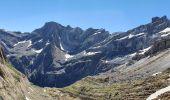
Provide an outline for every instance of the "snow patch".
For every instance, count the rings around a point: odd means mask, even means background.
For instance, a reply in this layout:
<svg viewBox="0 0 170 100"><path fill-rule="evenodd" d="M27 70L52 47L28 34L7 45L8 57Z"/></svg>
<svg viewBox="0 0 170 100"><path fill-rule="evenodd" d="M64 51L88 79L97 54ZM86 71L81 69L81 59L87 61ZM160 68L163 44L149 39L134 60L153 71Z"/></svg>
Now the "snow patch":
<svg viewBox="0 0 170 100"><path fill-rule="evenodd" d="M85 50L81 53L85 56L94 55L98 53L102 53L100 52L86 52Z"/></svg>
<svg viewBox="0 0 170 100"><path fill-rule="evenodd" d="M27 47L30 47L32 45L32 41L30 40L28 40L28 44L29 43Z"/></svg>
<svg viewBox="0 0 170 100"><path fill-rule="evenodd" d="M19 44L22 44L28 42L24 40L25 41L21 41L13 45L16 46Z"/></svg>
<svg viewBox="0 0 170 100"><path fill-rule="evenodd" d="M61 42L61 38L59 36L60 44L60 49L64 51L65 51Z"/></svg>
<svg viewBox="0 0 170 100"><path fill-rule="evenodd" d="M116 40L123 40L128 38L129 39L134 38L132 37L136 37L146 34L144 33L139 33L135 35L132 34L128 34L130 35L123 37L119 39Z"/></svg>
<svg viewBox="0 0 170 100"><path fill-rule="evenodd" d="M145 35L145 33L140 33L135 35L136 37L139 36Z"/></svg>
<svg viewBox="0 0 170 100"><path fill-rule="evenodd" d="M130 34L129 34L128 38L130 39L134 37L136 35Z"/></svg>
<svg viewBox="0 0 170 100"><path fill-rule="evenodd" d="M37 50L33 49L33 51L37 53L41 53L43 49L44 48Z"/></svg>
<svg viewBox="0 0 170 100"><path fill-rule="evenodd" d="M134 57L137 53L136 52L134 53L127 55L130 57Z"/></svg>
<svg viewBox="0 0 170 100"><path fill-rule="evenodd" d="M60 41L60 46L61 50L65 51L64 50L64 49Z"/></svg>
<svg viewBox="0 0 170 100"><path fill-rule="evenodd" d="M128 36L124 36L126 37L123 37L119 39L116 40L123 40L128 38Z"/></svg>
<svg viewBox="0 0 170 100"><path fill-rule="evenodd" d="M92 35L100 34L102 32L97 32Z"/></svg>
<svg viewBox="0 0 170 100"><path fill-rule="evenodd" d="M109 63L109 61L107 60L105 60L105 63Z"/></svg>
<svg viewBox="0 0 170 100"><path fill-rule="evenodd" d="M168 27L163 30L164 31L159 32L161 35L161 37L165 37L169 35L170 35L170 27Z"/></svg>
<svg viewBox="0 0 170 100"><path fill-rule="evenodd" d="M50 44L49 40L45 45L46 45L46 46Z"/></svg>
<svg viewBox="0 0 170 100"><path fill-rule="evenodd" d="M166 92L170 91L170 86L168 86L164 88L157 91L149 96L146 100L151 100L155 99L160 95Z"/></svg>
<svg viewBox="0 0 170 100"><path fill-rule="evenodd" d="M165 28L163 31L162 31L158 33L163 33L170 32L170 27Z"/></svg>
<svg viewBox="0 0 170 100"><path fill-rule="evenodd" d="M94 55L98 53L101 53L99 52L87 52L89 53L85 53L85 55Z"/></svg>
<svg viewBox="0 0 170 100"><path fill-rule="evenodd" d="M65 54L65 60L67 60L75 56L69 54Z"/></svg>
<svg viewBox="0 0 170 100"><path fill-rule="evenodd" d="M139 54L142 55L146 53L146 52L152 48L152 46L149 47L142 50L141 49Z"/></svg>
<svg viewBox="0 0 170 100"><path fill-rule="evenodd" d="M166 34L162 34L161 37L165 37L169 35L170 35L170 32Z"/></svg>
<svg viewBox="0 0 170 100"><path fill-rule="evenodd" d="M27 40L28 41L24 40L24 41L21 41L13 45L16 46L19 44L23 44L28 43L27 47L30 47L32 45L32 41L31 40Z"/></svg>

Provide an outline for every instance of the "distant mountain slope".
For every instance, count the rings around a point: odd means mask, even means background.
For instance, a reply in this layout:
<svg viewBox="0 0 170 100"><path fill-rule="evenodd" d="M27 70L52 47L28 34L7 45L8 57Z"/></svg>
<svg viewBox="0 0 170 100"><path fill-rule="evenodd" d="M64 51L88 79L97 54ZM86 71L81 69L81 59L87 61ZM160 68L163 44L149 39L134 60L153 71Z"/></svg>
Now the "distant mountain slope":
<svg viewBox="0 0 170 100"><path fill-rule="evenodd" d="M144 58L138 61L134 62L134 64L129 66L125 64L115 68L112 70L106 73L104 73L98 76L95 76L87 77L67 87L60 89L62 91L71 95L87 100L160 100L169 100L170 98L170 87L169 89L170 81L170 65L169 61L170 57L170 49L162 51L156 54L151 57Z"/></svg>
<svg viewBox="0 0 170 100"><path fill-rule="evenodd" d="M29 80L35 84L41 86L60 87L64 87L69 85L87 76L91 75L91 76L106 72L118 66L126 63L130 64L131 61L135 61L148 56L165 49L169 47L169 45L165 43L162 47L159 45L159 41L169 39L170 20L165 16L162 17L156 17L152 18L152 22L145 25L142 25L126 32L117 32L114 34L109 34L109 32L103 29L96 29L90 28L86 30L82 30L80 27L73 28L69 26L63 26L59 24L54 22L50 22L46 23L42 28L37 29L30 33L24 34L16 32L9 32L2 30L0 32L0 39L2 44L9 59L14 66L23 73L28 76ZM153 49L156 42L159 49Z"/></svg>

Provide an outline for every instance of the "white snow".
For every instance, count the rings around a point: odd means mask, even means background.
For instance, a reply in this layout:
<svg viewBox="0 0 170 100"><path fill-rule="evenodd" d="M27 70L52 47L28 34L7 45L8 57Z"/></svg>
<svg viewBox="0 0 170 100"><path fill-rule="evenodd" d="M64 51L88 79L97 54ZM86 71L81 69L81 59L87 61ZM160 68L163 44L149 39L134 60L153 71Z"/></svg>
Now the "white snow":
<svg viewBox="0 0 170 100"><path fill-rule="evenodd" d="M22 44L28 41L23 40L25 41L21 41L13 45L15 46L19 44Z"/></svg>
<svg viewBox="0 0 170 100"><path fill-rule="evenodd" d="M27 100L31 100L29 98L25 96L25 99Z"/></svg>
<svg viewBox="0 0 170 100"><path fill-rule="evenodd" d="M29 43L27 47L30 47L32 45L32 41L30 40L28 40L28 44Z"/></svg>
<svg viewBox="0 0 170 100"><path fill-rule="evenodd" d="M134 35L136 36L140 36L146 34L144 33L140 33L138 34Z"/></svg>
<svg viewBox="0 0 170 100"><path fill-rule="evenodd" d="M155 99L160 95L166 92L170 91L170 86L168 86L164 88L157 91L149 96L146 100L151 100Z"/></svg>
<svg viewBox="0 0 170 100"><path fill-rule="evenodd" d="M133 57L137 54L136 52L134 53L128 55L128 56Z"/></svg>
<svg viewBox="0 0 170 100"><path fill-rule="evenodd" d="M136 37L146 34L144 33L138 33L140 34L132 35L134 34L130 34L127 36L123 37L119 39L116 40L119 40L128 39L126 38L130 39L134 37Z"/></svg>
<svg viewBox="0 0 170 100"><path fill-rule="evenodd" d="M97 32L92 35L95 35L100 33L102 32Z"/></svg>
<svg viewBox="0 0 170 100"><path fill-rule="evenodd" d="M24 40L24 41L21 41L13 45L16 46L19 44L23 44L28 43L27 47L30 47L32 45L32 41L31 40L27 40L28 41Z"/></svg>
<svg viewBox="0 0 170 100"><path fill-rule="evenodd" d="M65 51L63 47L61 42L61 38L59 37L60 42L60 46L61 50Z"/></svg>
<svg viewBox="0 0 170 100"><path fill-rule="evenodd" d="M50 44L49 40L45 45L46 45L46 46Z"/></svg>
<svg viewBox="0 0 170 100"><path fill-rule="evenodd" d="M33 51L37 53L41 53L43 49L44 48L37 50L33 49Z"/></svg>
<svg viewBox="0 0 170 100"><path fill-rule="evenodd" d="M84 56L94 55L98 53L102 53L100 52L88 52L84 51L82 52Z"/></svg>
<svg viewBox="0 0 170 100"><path fill-rule="evenodd" d="M152 76L155 76L162 73L163 72L159 72L152 74Z"/></svg>
<svg viewBox="0 0 170 100"><path fill-rule="evenodd" d="M146 53L144 52L146 52L152 48L152 46L149 47L142 50L141 49L139 54L141 55Z"/></svg>
<svg viewBox="0 0 170 100"><path fill-rule="evenodd" d="M126 37L123 37L119 39L116 40L123 40L127 38L128 38L128 36L124 36Z"/></svg>
<svg viewBox="0 0 170 100"><path fill-rule="evenodd" d="M136 35L131 34L130 33L128 37L129 39L134 37Z"/></svg>
<svg viewBox="0 0 170 100"><path fill-rule="evenodd" d="M84 55L95 55L97 53L101 53L99 52L89 52Z"/></svg>
<svg viewBox="0 0 170 100"><path fill-rule="evenodd" d="M140 36L146 34L144 33L139 33L135 35L130 34L128 37L130 39L131 38Z"/></svg>
<svg viewBox="0 0 170 100"><path fill-rule="evenodd" d="M109 61L107 60L105 60L105 63L109 63Z"/></svg>
<svg viewBox="0 0 170 100"><path fill-rule="evenodd" d="M170 35L170 32L166 34L162 34L161 37L165 37L169 35Z"/></svg>
<svg viewBox="0 0 170 100"><path fill-rule="evenodd" d="M64 50L64 49L60 41L60 46L61 50L65 51Z"/></svg>
<svg viewBox="0 0 170 100"><path fill-rule="evenodd" d="M162 31L158 33L163 33L170 32L170 27L165 28L163 31Z"/></svg>
<svg viewBox="0 0 170 100"><path fill-rule="evenodd" d="M170 27L167 27L167 28L160 32L159 32L161 35L161 37L165 37L169 35L170 35Z"/></svg>
<svg viewBox="0 0 170 100"><path fill-rule="evenodd" d="M67 54L65 54L65 60L67 60L73 57L73 55Z"/></svg>

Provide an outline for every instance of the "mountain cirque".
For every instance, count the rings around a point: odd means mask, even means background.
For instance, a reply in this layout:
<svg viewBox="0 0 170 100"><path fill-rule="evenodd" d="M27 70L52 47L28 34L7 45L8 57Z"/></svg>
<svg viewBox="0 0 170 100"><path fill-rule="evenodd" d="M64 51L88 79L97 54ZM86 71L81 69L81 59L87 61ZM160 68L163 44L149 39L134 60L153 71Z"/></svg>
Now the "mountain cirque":
<svg viewBox="0 0 170 100"><path fill-rule="evenodd" d="M46 87L59 87L57 88L66 87L60 90L61 92L67 93L73 96L73 97L77 96L83 98L94 99L93 95L97 95L104 97L100 99L110 99L114 98L121 99L120 97L128 97L125 90L129 91L130 88L134 88L136 92L141 89L136 89L137 87L129 85L132 82L138 82L133 84L135 85L146 80L148 84L153 83L147 80L152 80L152 74L157 72L161 72L167 70L170 66L169 60L170 34L170 23L169 19L165 16L161 17L156 17L152 18L152 22L145 25L142 25L126 32L118 32L110 34L109 32L104 29L96 29L90 28L86 30L82 30L80 27L73 28L70 26L63 26L57 23L53 22L47 22L44 26L29 33L11 32L3 30L0 30L0 42L4 50L7 57L11 63L15 68L25 74L32 83L39 86ZM157 87L153 88L149 84L149 89L152 89L140 94L139 99L148 97L152 93L156 90L161 88ZM93 94L93 89L101 91L102 87L107 88L104 90L98 94ZM116 88L117 93L115 94L113 90L106 90L113 86L111 85L117 85L112 89ZM168 81L166 81L165 84L161 85L162 88L168 85ZM133 99L137 97L131 94L127 94ZM81 91L82 86L78 84L82 82L85 85ZM125 84L130 86L128 87L120 87ZM101 96L107 94L109 92L110 94L109 96ZM159 77L161 81L166 79ZM59 90L51 89L51 91L57 91ZM142 84L142 89L145 88ZM89 87L87 91L87 87ZM94 87L98 87L97 89ZM135 95L139 95L138 93Z"/></svg>

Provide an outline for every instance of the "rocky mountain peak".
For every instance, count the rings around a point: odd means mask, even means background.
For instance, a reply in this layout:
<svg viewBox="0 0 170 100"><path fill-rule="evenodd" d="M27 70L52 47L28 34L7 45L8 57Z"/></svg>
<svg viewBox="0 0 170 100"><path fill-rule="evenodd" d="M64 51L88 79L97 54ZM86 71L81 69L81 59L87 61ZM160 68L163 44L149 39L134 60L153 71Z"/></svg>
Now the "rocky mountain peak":
<svg viewBox="0 0 170 100"><path fill-rule="evenodd" d="M48 27L46 28L51 27L56 28L65 27L60 24L53 21L50 22L46 22L44 26L42 27Z"/></svg>
<svg viewBox="0 0 170 100"><path fill-rule="evenodd" d="M153 17L152 19L152 23L159 22L169 22L168 18L166 17L168 16L164 16L162 17Z"/></svg>
<svg viewBox="0 0 170 100"><path fill-rule="evenodd" d="M50 22L44 23L46 24L42 27L33 31L33 32L42 34L46 35L47 34L57 33L64 29L65 27L58 23L52 21Z"/></svg>

